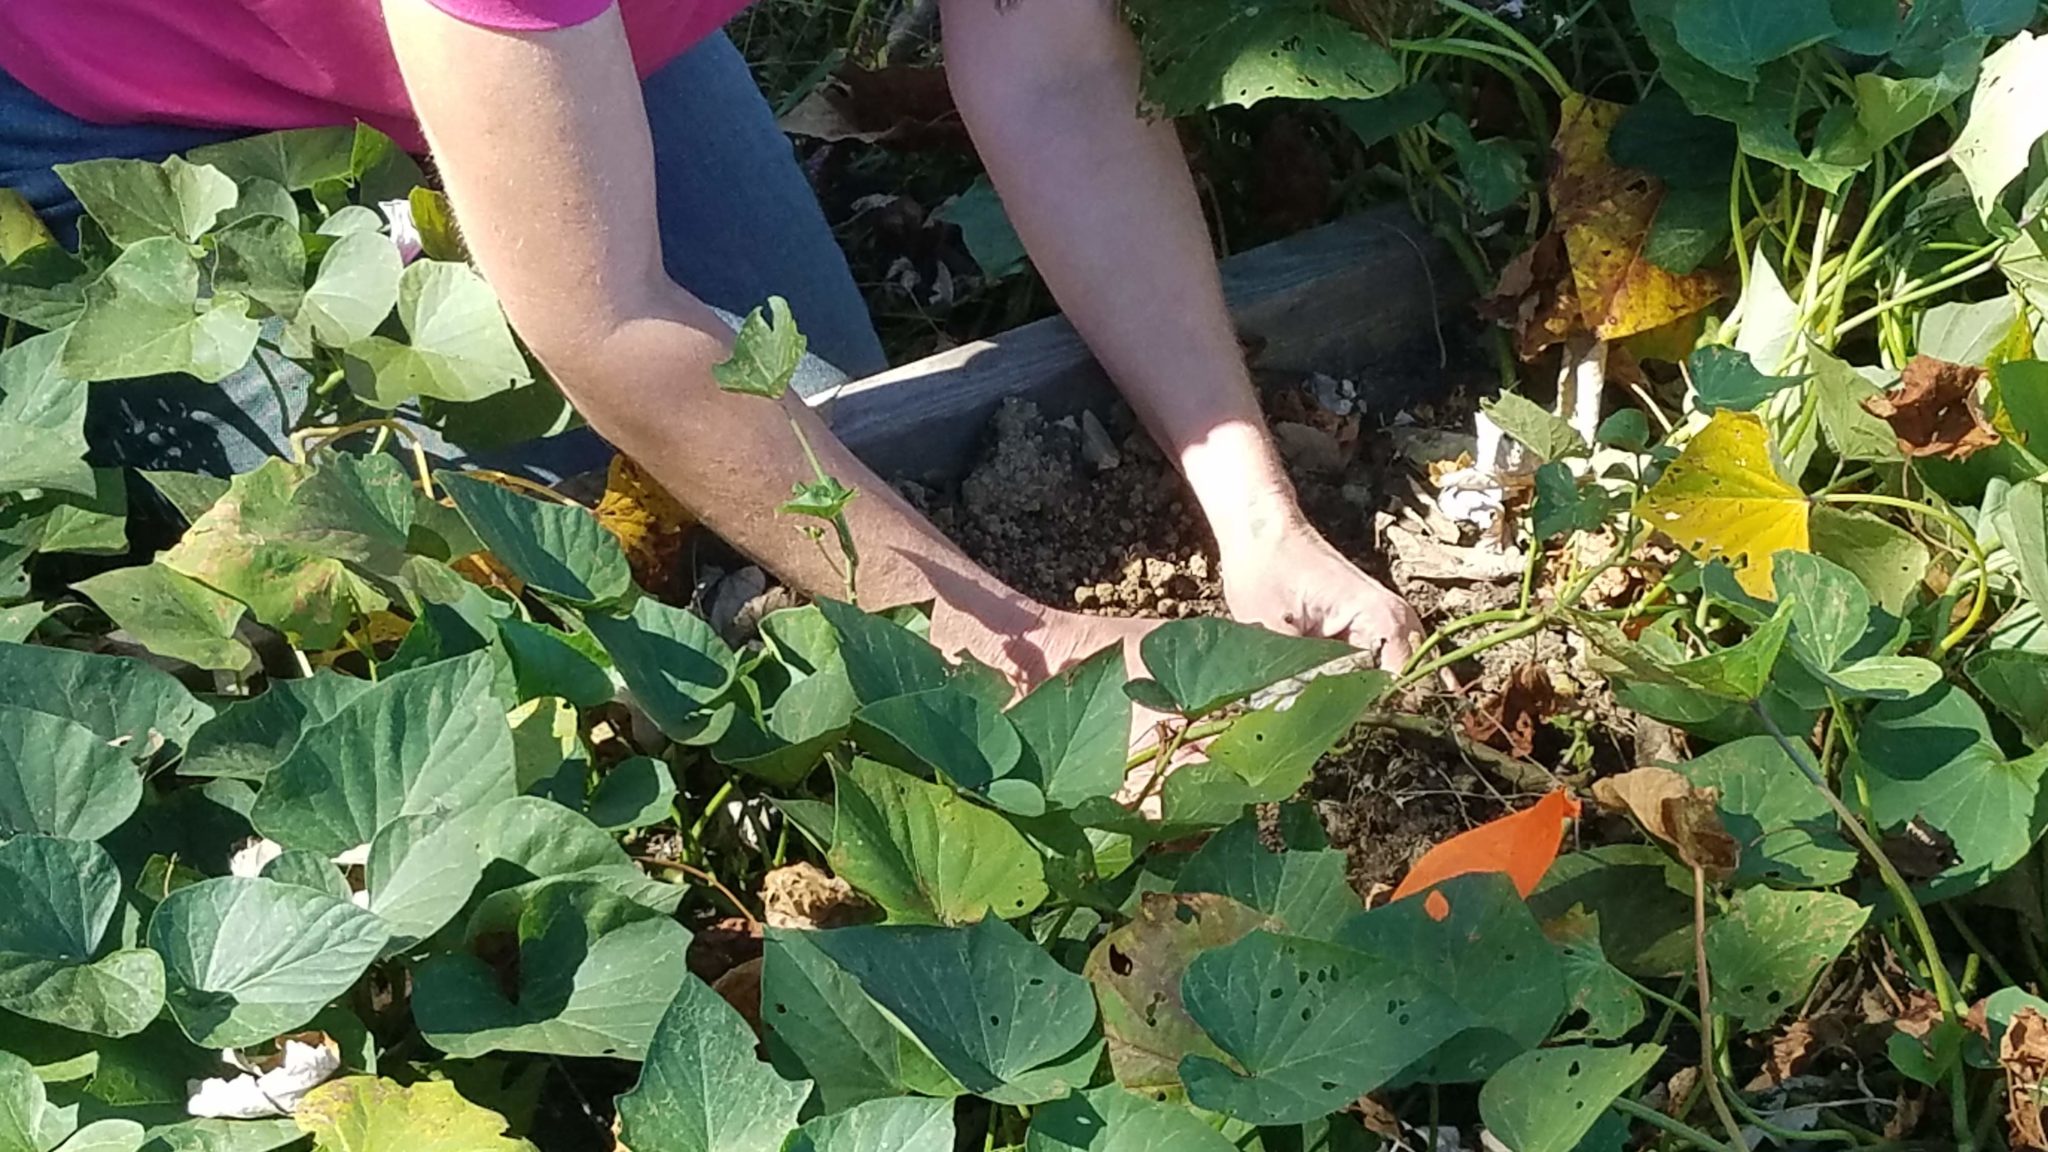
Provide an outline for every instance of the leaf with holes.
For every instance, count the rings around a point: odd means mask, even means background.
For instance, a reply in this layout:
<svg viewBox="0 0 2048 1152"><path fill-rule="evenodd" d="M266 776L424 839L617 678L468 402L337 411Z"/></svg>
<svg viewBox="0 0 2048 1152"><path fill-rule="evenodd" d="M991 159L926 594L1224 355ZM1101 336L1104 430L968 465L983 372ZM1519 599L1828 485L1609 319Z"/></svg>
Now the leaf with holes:
<svg viewBox="0 0 2048 1152"><path fill-rule="evenodd" d="M1175 1091L1181 1088L1180 1063L1185 1056L1198 1055L1220 1060L1222 1055L1187 1012L1182 1000L1182 980L1193 959L1210 949L1230 945L1256 929L1280 930L1281 926L1266 915L1225 896L1209 893L1172 894L1149 892L1142 895L1133 920L1109 932L1091 952L1082 972L1096 988L1112 1068L1118 1083L1140 1092Z"/></svg>
<svg viewBox="0 0 2048 1152"><path fill-rule="evenodd" d="M1489 1132L1514 1152L1573 1152L1610 1105L1646 1076L1666 1051L1661 1045L1649 1044L1638 1047L1603 1048L1577 1045L1527 1052L1511 1061L1491 1077L1480 1091L1479 1108Z"/></svg>
<svg viewBox="0 0 2048 1152"><path fill-rule="evenodd" d="M1170 116L1230 105L1250 106L1268 98L1319 100L1369 100L1393 92L1403 84L1400 64L1387 49L1312 0L1285 0L1246 6L1230 0L1178 0L1170 7L1155 1L1137 7L1146 62L1146 96Z"/></svg>
<svg viewBox="0 0 2048 1152"><path fill-rule="evenodd" d="M766 934L761 992L762 1014L768 1050L777 1068L790 1078L813 1079L820 1103L827 1112L838 1112L863 1102L910 1093L942 1097L957 1096L964 1091L911 1036L902 1031L862 990L858 981L817 947L817 933L770 928Z"/></svg>
<svg viewBox="0 0 2048 1152"><path fill-rule="evenodd" d="M1291 935L1317 939L1330 939L1346 921L1362 910L1347 877L1346 854L1333 849L1272 851L1262 842L1258 819L1247 817L1217 832L1182 868L1176 885L1179 892L1210 892L1226 896L1275 919Z"/></svg>
<svg viewBox="0 0 2048 1152"><path fill-rule="evenodd" d="M992 916L964 928L892 926L846 928L814 934L813 943L857 980L863 990L914 1035L947 1072L973 1093L1005 1104L1033 1104L1055 1099L1087 1083L1100 1059L1101 1043L1093 1038L1096 1006L1088 984L1004 922Z"/></svg>
<svg viewBox="0 0 2048 1152"><path fill-rule="evenodd" d="M1746 592L1765 597L1773 596L1772 557L1781 550L1809 551L1809 500L1800 489L1780 478L1773 464L1769 434L1760 417L1724 411L1715 414L1638 503L1634 513L1653 529L1666 533L1699 560L1727 560Z"/></svg>
<svg viewBox="0 0 2048 1152"><path fill-rule="evenodd" d="M835 871L887 910L892 923L970 923L990 914L1012 919L1032 911L1047 898L1040 857L1006 819L977 805L941 785L927 783L882 764L858 759L836 774L837 815L829 858Z"/></svg>
<svg viewBox="0 0 2048 1152"><path fill-rule="evenodd" d="M1151 1100L1113 1084L1085 1092L1079 1092L1034 1111L1022 1152L1230 1152L1238 1146L1189 1109Z"/></svg>
<svg viewBox="0 0 2048 1152"><path fill-rule="evenodd" d="M676 1152L781 1152L797 1124L798 1114L812 1087L807 1081L787 1082L755 1056L756 1037L740 1014L717 993L697 979L686 977L654 1030L636 1086L617 1098L620 1143L631 1147Z"/></svg>
<svg viewBox="0 0 2048 1152"><path fill-rule="evenodd" d="M1560 1031L1552 1040L1622 1039L1645 1019L1645 1003L1635 983L1608 960L1600 939L1600 917L1575 905L1562 916L1543 925L1545 936L1557 947L1569 999L1567 1023L1575 1022L1583 1012L1584 1025Z"/></svg>
<svg viewBox="0 0 2048 1152"><path fill-rule="evenodd" d="M163 960L150 949L119 948L119 933L110 935L120 904L121 878L112 858L96 844L24 834L0 845L0 891L11 892L9 916L0 920L0 1009L50 1024L100 1036L122 1037L142 1032L163 1008L165 983Z"/></svg>
<svg viewBox="0 0 2048 1152"><path fill-rule="evenodd" d="M173 891L158 905L148 924L148 945L164 958L169 1010L189 1038L206 1048L241 1047L266 1041L308 1023L323 1006L352 986L386 945L389 933L380 919L348 902L304 887L267 880L230 877L205 880Z"/></svg>
<svg viewBox="0 0 2048 1152"><path fill-rule="evenodd" d="M1869 910L1847 897L1829 892L1782 892L1760 886L1739 891L1728 910L1708 924L1704 944L1716 1010L1732 1015L1747 1029L1767 1029L1785 1014L1796 1011L1816 978L1850 944L1869 916Z"/></svg>
<svg viewBox="0 0 2048 1152"><path fill-rule="evenodd" d="M1759 735L1724 744L1676 767L1695 787L1715 789L1722 824L1740 847L1740 858L1732 881L1739 885L1766 883L1788 887L1823 887L1847 881L1856 869L1857 852L1842 836L1833 810L1774 739Z"/></svg>

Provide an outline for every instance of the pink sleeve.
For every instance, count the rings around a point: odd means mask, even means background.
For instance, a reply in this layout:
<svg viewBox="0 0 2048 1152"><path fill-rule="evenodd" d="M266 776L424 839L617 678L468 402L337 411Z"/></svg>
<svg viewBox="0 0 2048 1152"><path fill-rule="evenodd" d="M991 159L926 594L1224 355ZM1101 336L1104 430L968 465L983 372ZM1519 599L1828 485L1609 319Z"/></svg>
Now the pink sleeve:
<svg viewBox="0 0 2048 1152"><path fill-rule="evenodd" d="M435 7L463 21L484 27L513 31L539 31L569 27L591 20L614 5L615 0L429 0Z"/></svg>

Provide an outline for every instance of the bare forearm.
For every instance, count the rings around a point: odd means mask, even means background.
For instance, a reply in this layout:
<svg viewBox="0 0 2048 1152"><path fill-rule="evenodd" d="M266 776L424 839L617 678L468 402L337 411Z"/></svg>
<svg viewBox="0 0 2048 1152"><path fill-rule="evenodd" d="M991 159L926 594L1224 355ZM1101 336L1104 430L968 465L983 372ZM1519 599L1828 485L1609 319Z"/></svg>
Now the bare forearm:
<svg viewBox="0 0 2048 1152"><path fill-rule="evenodd" d="M1152 432L1180 463L1224 547L1272 531L1272 520L1293 513L1291 491L1263 423L1226 308L1196 194L1172 126L1140 117L1136 49L1111 4L1101 0L1046 0L1058 12L1022 4L998 12L992 4L967 0L948 11L948 56L956 98L1006 207L1061 306Z"/></svg>

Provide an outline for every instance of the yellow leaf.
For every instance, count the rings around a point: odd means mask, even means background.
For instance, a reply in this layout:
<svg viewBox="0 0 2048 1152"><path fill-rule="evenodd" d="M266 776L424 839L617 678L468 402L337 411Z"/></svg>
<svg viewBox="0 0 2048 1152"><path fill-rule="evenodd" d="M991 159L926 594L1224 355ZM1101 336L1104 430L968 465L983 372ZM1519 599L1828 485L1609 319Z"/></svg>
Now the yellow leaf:
<svg viewBox="0 0 2048 1152"><path fill-rule="evenodd" d="M1769 432L1755 414L1723 410L1692 439L1635 508L1635 514L1653 528L1662 531L1702 562L1717 558L1729 563L1742 587L1752 595L1775 599L1771 557L1781 550L1809 551L1810 501L1800 489L1780 478L1773 466Z"/></svg>
<svg viewBox="0 0 2048 1152"><path fill-rule="evenodd" d="M692 516L643 469L623 454L615 455L608 472L606 491L594 511L599 522L617 538L627 554L637 583L643 588L655 591L669 587L673 581L685 538L696 522Z"/></svg>
<svg viewBox="0 0 2048 1152"><path fill-rule="evenodd" d="M12 189L0 187L0 264L13 263L29 250L42 245L55 243L54 237L23 196Z"/></svg>
<svg viewBox="0 0 2048 1152"><path fill-rule="evenodd" d="M1723 295L1723 284L1709 273L1675 276L1646 259L1641 253L1666 192L1661 183L1648 173L1617 167L1608 157L1608 138L1624 109L1621 105L1574 95L1564 98L1560 128L1554 140L1555 170L1549 189L1555 229L1563 233L1584 322L1597 337L1613 340L1656 329L1700 311Z"/></svg>

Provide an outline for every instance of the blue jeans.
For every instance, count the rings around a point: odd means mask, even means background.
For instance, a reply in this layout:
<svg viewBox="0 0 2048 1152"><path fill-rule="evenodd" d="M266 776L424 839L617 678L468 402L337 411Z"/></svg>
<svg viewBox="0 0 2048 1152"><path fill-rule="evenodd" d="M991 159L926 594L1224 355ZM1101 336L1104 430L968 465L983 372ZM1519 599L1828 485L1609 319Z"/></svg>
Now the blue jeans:
<svg viewBox="0 0 2048 1152"><path fill-rule="evenodd" d="M743 314L775 294L787 297L817 356L848 375L860 377L886 368L886 358L854 279L795 157L737 49L719 33L651 75L642 86L653 142L661 242L668 271L678 284L723 312ZM105 383L93 387L89 431L98 463L227 474L247 470L286 450L287 417L261 372L252 365L216 386L181 378ZM159 158L248 133L159 125L99 126L70 117L0 72L0 185L17 189L63 234L72 232L80 208L50 166L99 157ZM474 458L440 441L434 454L450 461L467 459L548 482L602 468L611 450L588 428ZM271 360L294 412L301 407L309 381L289 363ZM806 379L825 380L830 372L815 364Z"/></svg>

